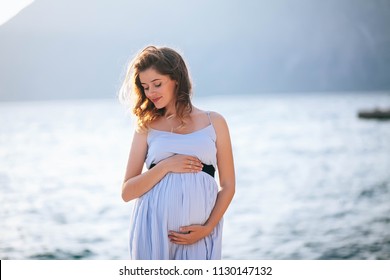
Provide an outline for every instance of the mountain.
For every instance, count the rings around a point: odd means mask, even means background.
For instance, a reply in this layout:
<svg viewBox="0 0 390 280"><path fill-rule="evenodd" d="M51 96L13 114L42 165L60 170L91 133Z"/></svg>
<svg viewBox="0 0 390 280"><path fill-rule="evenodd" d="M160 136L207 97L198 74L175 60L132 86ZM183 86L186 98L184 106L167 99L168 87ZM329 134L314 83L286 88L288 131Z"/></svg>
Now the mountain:
<svg viewBox="0 0 390 280"><path fill-rule="evenodd" d="M138 1L118 0L114 1L72 0L36 0L11 20L0 26L0 100L18 100L115 97L127 62L138 50L149 44L166 45L179 50L184 56L189 66L195 86L195 94L232 94L289 91L390 90L390 1L384 0L298 0L294 1L282 0L183 1L177 0L156 1L150 0Z"/></svg>

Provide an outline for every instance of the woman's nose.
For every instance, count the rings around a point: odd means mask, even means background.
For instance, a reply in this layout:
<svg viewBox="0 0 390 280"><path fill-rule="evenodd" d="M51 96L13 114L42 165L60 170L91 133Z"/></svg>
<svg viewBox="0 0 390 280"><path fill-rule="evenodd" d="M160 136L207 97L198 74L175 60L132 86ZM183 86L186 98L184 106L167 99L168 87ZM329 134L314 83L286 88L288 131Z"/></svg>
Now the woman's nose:
<svg viewBox="0 0 390 280"><path fill-rule="evenodd" d="M154 94L156 90L157 89L153 86L150 86L149 89L149 94Z"/></svg>

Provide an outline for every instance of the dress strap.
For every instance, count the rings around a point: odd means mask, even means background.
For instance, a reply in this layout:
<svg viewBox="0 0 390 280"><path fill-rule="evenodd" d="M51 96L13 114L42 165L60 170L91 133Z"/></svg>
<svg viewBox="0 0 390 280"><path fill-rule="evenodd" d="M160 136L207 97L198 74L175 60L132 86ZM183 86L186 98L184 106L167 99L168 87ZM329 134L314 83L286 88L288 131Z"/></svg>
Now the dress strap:
<svg viewBox="0 0 390 280"><path fill-rule="evenodd" d="M213 125L210 114L210 111L208 111L206 112L209 119L210 124Z"/></svg>

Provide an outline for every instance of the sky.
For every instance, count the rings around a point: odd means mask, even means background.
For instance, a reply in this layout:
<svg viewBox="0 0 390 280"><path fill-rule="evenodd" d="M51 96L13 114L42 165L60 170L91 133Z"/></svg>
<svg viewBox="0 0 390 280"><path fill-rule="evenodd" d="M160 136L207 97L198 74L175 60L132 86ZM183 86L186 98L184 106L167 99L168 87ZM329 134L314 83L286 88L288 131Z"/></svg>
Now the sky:
<svg viewBox="0 0 390 280"><path fill-rule="evenodd" d="M390 90L390 0L294 0L249 0L245 1L235 0L191 0L139 1L127 0L105 1L83 0L59 0L11 1L1 1L1 11L9 11L7 15L1 15L0 39L0 100L68 99L73 98L114 98L118 89L127 63L137 51L150 44L170 46L179 51L184 57L190 69L195 93L200 95L255 94L274 92L378 91Z"/></svg>
<svg viewBox="0 0 390 280"><path fill-rule="evenodd" d="M11 19L15 16L23 9L29 5L34 1L32 0L0 0L0 25L4 24L6 22Z"/></svg>

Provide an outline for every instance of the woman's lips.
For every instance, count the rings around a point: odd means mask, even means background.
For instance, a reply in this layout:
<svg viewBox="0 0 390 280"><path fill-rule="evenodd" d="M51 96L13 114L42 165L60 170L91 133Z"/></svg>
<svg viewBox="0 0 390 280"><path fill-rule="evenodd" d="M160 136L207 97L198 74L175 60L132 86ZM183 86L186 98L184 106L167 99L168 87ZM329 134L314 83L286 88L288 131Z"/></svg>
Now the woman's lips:
<svg viewBox="0 0 390 280"><path fill-rule="evenodd" d="M162 97L157 97L159 98L152 99L152 101L153 103L157 103Z"/></svg>

